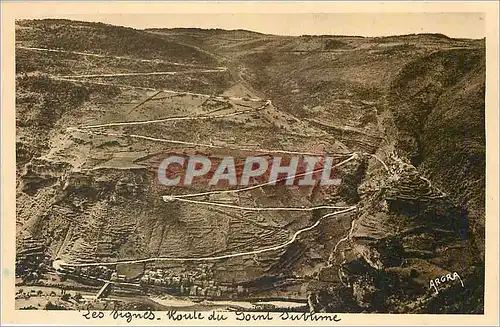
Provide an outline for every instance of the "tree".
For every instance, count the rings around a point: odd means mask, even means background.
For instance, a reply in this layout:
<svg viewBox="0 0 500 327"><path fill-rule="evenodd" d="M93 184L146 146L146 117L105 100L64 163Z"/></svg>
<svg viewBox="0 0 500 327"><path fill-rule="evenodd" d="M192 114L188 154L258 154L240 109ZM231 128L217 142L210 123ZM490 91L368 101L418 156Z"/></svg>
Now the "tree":
<svg viewBox="0 0 500 327"><path fill-rule="evenodd" d="M65 308L64 307L60 305L54 304L53 303L49 301L49 303L48 301L44 308L46 310L65 310Z"/></svg>
<svg viewBox="0 0 500 327"><path fill-rule="evenodd" d="M74 298L76 301L80 301L83 297L80 293L76 293L74 297Z"/></svg>
<svg viewBox="0 0 500 327"><path fill-rule="evenodd" d="M31 305L30 306L22 307L18 310L38 310L35 306Z"/></svg>
<svg viewBox="0 0 500 327"><path fill-rule="evenodd" d="M63 301L69 301L69 300L71 297L70 293L66 293L62 295L61 298Z"/></svg>

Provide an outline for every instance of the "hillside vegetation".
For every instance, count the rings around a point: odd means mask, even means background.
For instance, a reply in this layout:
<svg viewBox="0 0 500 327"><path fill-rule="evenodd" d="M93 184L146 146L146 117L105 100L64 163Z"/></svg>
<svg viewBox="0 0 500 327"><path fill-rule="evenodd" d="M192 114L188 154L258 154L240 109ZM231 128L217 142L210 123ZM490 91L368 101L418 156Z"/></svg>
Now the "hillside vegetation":
<svg viewBox="0 0 500 327"><path fill-rule="evenodd" d="M391 108L398 131L398 149L433 180L453 196L455 203L467 213L466 219L470 225L469 237L478 239L476 246L484 255L484 227L486 143L485 134L485 58L484 49L468 50L464 49L436 51L405 66L392 84L391 99Z"/></svg>
<svg viewBox="0 0 500 327"><path fill-rule="evenodd" d="M68 20L55 19L53 20L22 20L17 22L16 37L16 42L27 46L40 47L73 51L92 52L104 54L126 56L149 59L167 59L173 61L210 65L215 63L213 58L187 45L167 41L155 35L130 28L116 26L100 23L75 22Z"/></svg>

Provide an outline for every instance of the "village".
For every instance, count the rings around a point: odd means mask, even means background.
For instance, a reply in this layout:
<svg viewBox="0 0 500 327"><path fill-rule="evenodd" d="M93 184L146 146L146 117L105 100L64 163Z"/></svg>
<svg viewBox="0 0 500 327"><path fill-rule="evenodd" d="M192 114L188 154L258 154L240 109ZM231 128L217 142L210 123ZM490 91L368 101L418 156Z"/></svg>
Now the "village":
<svg viewBox="0 0 500 327"><path fill-rule="evenodd" d="M58 273L71 278L97 280L123 288L127 286L135 287L140 286L154 293L164 293L175 295L209 298L236 298L248 295L248 289L240 285L233 285L233 283L219 283L215 281L211 268L205 265L201 265L197 268L179 272L168 269L157 268L145 269L142 274L120 274L115 265L111 266L100 265L98 266L72 267L66 267L57 269Z"/></svg>
<svg viewBox="0 0 500 327"><path fill-rule="evenodd" d="M244 296L248 294L248 290L240 285L234 286L230 283L217 283L214 281L212 272L204 266L201 266L201 269L197 271L192 271L180 274L174 274L168 270L159 269L146 271L140 281L141 285L147 285L164 286L172 289L180 295L199 296L207 297L211 298L232 297Z"/></svg>

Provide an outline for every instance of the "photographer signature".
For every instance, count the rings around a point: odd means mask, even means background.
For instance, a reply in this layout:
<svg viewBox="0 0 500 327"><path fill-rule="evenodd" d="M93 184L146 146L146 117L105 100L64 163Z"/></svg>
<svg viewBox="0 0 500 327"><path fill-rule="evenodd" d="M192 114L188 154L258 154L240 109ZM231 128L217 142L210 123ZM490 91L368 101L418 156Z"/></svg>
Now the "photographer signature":
<svg viewBox="0 0 500 327"><path fill-rule="evenodd" d="M446 283L450 281L454 281L457 277L459 279L462 286L464 288L464 284L461 278L457 272L453 272L453 274L449 273L440 277L434 278L436 279L431 279L429 283L429 289L434 288L434 289L436 293L434 294L439 294L438 287L441 283L442 284Z"/></svg>

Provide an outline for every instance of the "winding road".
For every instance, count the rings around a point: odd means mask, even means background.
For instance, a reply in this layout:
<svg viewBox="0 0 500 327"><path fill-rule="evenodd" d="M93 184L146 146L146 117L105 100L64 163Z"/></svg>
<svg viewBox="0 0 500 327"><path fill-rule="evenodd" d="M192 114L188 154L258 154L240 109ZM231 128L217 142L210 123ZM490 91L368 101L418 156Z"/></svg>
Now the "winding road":
<svg viewBox="0 0 500 327"><path fill-rule="evenodd" d="M143 259L118 261L114 262L106 262L84 263L79 264L75 263L67 263L59 259L56 266L60 267L66 266L75 267L98 266L116 265L117 263L126 264L143 263L161 261L187 262L204 261L213 261L259 254L282 249L295 242L298 236L303 233L312 230L320 224L323 219L337 215L353 211L358 208L355 205L342 210L327 214L321 217L312 225L299 230L293 234L293 236L287 242L274 246L250 251L231 254L227 254L218 256L208 257L158 257Z"/></svg>
<svg viewBox="0 0 500 327"><path fill-rule="evenodd" d="M109 86L113 86L121 88L130 89L135 89L147 91L160 91L164 93L168 93L178 95L187 95L201 97L205 97L223 101L229 100L234 101L239 101L260 102L265 100L260 98L242 97L235 97L220 95L216 95L203 93L199 93L184 91L179 91L167 89L160 89L149 87L145 87L113 83L102 82L94 81L86 79L78 79L64 78L60 76L56 75L49 75L49 78L56 80L73 82L74 83L87 84L91 84Z"/></svg>
<svg viewBox="0 0 500 327"><path fill-rule="evenodd" d="M237 193L259 188L263 186L269 185L273 185L277 182L304 176L313 174L317 172L322 170L324 168L314 170L278 179L269 181L265 183L258 184L243 188L239 189L223 190L210 191L198 193L193 193L189 194L164 196L163 198L167 200L173 199L177 199L181 198L203 196L213 194L220 194ZM354 152L349 158L338 163L332 166L332 168L338 167L345 164L350 161L358 157L358 155Z"/></svg>
<svg viewBox="0 0 500 327"><path fill-rule="evenodd" d="M142 125L149 124L166 122L171 121L194 120L203 119L217 119L230 117L250 113L254 113L259 111L265 108L267 104L263 106L255 109L243 110L230 113L226 114L216 115L202 115L190 116L174 117L170 117L152 120L141 121L121 122L109 123L94 125L89 125L78 127L78 129L87 129L107 127L125 126ZM66 129L68 130L75 129L75 127L70 127Z"/></svg>
<svg viewBox="0 0 500 327"><path fill-rule="evenodd" d="M46 52L51 52L71 54L83 56L102 58L106 58L122 60L127 60L141 62L156 63L160 63L167 64L175 66L196 67L204 67L200 65L183 63L161 60L163 59L145 59L129 57L117 56L108 55L88 52L68 51L70 50L55 49L36 47L29 47L17 45L16 48L24 50ZM220 68L227 68L225 67L217 67Z"/></svg>
<svg viewBox="0 0 500 327"><path fill-rule="evenodd" d="M176 140L161 138L156 138L142 135L134 134L111 133L107 132L93 131L88 129L84 129L76 127L69 127L66 131L76 131L90 134L119 137L126 138L128 137L157 142L161 142L175 144L191 146L208 148L217 149L223 149L237 151L245 151L257 153L266 153L273 154L277 153L286 154L298 155L319 156L324 156L325 153L304 152L296 151L291 151L275 149L246 148L221 145L205 144L194 142ZM352 153L338 153L339 156L343 156L352 155Z"/></svg>
<svg viewBox="0 0 500 327"><path fill-rule="evenodd" d="M205 115L178 117L170 117L152 120L125 122L117 122L77 127L69 127L66 131L75 131L99 135L134 138L138 139L199 147L265 153L278 153L296 155L325 156L325 153L302 152L297 151L257 149L208 144L150 137L144 135L111 133L91 130L93 129L119 126L142 125L172 121L206 119L220 119L261 110L271 105L271 101L258 98L215 96L207 94L169 90L160 90L152 88L84 80L90 78L100 78L131 76L166 75L197 73L211 73L228 71L226 67L208 68L204 67L196 70L175 71L138 72L126 73L49 76L54 79L79 83L88 83L163 92L173 94L205 97L219 100L265 102L260 108L240 111L219 115ZM206 257L155 257L151 258L110 262L76 263L67 263L61 260L53 261L53 266L57 271L65 266L77 267L142 263L161 261L188 262L205 261L213 261L260 254L285 248L296 241L300 235L317 227L324 219L356 210L357 206L342 207L325 205L309 207L249 207L206 201L190 200L186 198L226 193L237 193L259 188L266 185L274 184L279 181L313 174L320 170L314 170L280 179L239 189L210 191L197 193L178 195L168 195L162 197L165 202L176 201L193 204L229 208L248 211L302 211L309 212L322 209L332 209L339 210L321 216L314 224L296 231L289 240L281 244L250 251ZM201 67L196 65L171 62L160 60L131 58L62 50L18 46L17 48L27 50L68 53L77 55L140 61L144 62L165 63L178 66ZM337 167L345 164L355 159L360 155L370 155L382 164L385 169L389 174L393 174L386 163L374 154L352 152L354 153L336 153L341 157L349 157L333 166ZM357 220L353 219L347 235L339 240L332 251L337 252L339 246L350 238ZM428 183L431 188L431 182L424 177L419 177ZM447 195L438 189L443 197Z"/></svg>
<svg viewBox="0 0 500 327"><path fill-rule="evenodd" d="M163 196L163 200L167 202L176 201L188 203L204 205L209 206L217 206L227 208L249 211L263 212L268 211L288 211L311 212L316 210L325 209L345 209L349 207L329 206L328 205L309 207L247 207L228 204L213 202L204 201L190 200L173 196Z"/></svg>
<svg viewBox="0 0 500 327"><path fill-rule="evenodd" d="M99 74L77 75L65 75L59 77L63 78L101 78L116 77L139 76L162 75L175 75L179 74L200 73L211 73L224 72L228 69L224 67L225 68L209 69L188 70L182 71L166 71L144 72L121 73L107 74Z"/></svg>

